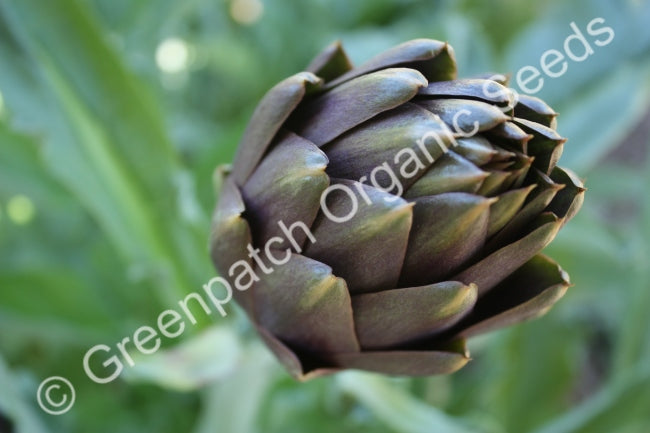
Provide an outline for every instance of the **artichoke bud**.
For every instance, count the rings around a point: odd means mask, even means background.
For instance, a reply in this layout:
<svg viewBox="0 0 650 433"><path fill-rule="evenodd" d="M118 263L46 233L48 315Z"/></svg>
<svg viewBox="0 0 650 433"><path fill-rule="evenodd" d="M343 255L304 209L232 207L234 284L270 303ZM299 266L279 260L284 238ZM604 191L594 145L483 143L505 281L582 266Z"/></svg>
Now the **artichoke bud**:
<svg viewBox="0 0 650 433"><path fill-rule="evenodd" d="M231 169L218 171L219 197L212 225L211 252L217 271L233 285L234 294L263 339L293 376L300 380L343 369L361 369L395 375L427 375L452 373L467 363L466 337L529 319L546 312L569 288L568 276L553 260L539 253L582 205L584 187L576 175L557 166L565 140L556 130L556 113L541 100L509 90L504 76L457 79L454 52L448 44L420 38L397 46L354 68L338 42L328 47L303 71L273 86L258 105L243 136Z"/></svg>

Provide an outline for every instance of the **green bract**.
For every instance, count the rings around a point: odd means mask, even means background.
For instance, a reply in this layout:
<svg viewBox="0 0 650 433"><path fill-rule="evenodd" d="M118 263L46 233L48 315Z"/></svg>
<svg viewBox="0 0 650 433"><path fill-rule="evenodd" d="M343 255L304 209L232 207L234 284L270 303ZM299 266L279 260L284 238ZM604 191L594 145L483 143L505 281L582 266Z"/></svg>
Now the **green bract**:
<svg viewBox="0 0 650 433"><path fill-rule="evenodd" d="M305 71L286 79L271 89L259 104L245 132L232 168L217 171L221 195L213 220L211 251L216 268L234 287L234 297L246 311L263 339L295 377L303 379L347 367L400 375L451 374L469 361L464 338L541 315L564 294L569 284L567 275L553 260L538 254L581 206L584 189L574 174L556 166L565 140L555 130L555 112L538 98L518 96L499 79L457 79L453 51L448 44L422 38L396 46L354 69L339 44L330 45Z"/></svg>

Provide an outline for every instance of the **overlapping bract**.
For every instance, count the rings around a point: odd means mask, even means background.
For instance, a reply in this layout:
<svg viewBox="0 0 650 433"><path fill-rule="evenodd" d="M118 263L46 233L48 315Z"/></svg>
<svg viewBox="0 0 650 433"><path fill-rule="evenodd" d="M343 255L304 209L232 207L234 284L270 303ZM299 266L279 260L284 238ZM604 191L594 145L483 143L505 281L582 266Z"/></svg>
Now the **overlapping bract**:
<svg viewBox="0 0 650 433"><path fill-rule="evenodd" d="M453 50L445 43L424 39L407 42L381 54L354 69L339 44L332 44L302 72L285 80L270 90L257 107L242 139L232 169L220 172L220 198L213 221L211 252L217 270L228 279L230 266L241 259L249 263L259 278L248 290L234 292L266 343L295 377L302 379L346 368L362 369L398 375L423 375L452 373L469 361L463 338L542 315L569 287L568 277L552 259L538 254L581 206L584 188L574 174L556 166L565 140L555 130L556 113L539 99L520 95L518 99L499 82L483 79L457 79ZM284 237L277 223L301 221L308 226L317 242L299 236L300 255L286 238L273 243L273 253L282 258L287 247L295 249L290 259L267 275L249 255L247 245L263 248L271 239ZM319 199L329 185L349 186L358 196L359 207L352 220L340 223L325 216ZM366 182L360 187L354 183L385 163L399 179L400 190L385 191ZM327 195L327 208L344 214L352 198L339 190ZM404 157L419 155L408 170L395 157L402 151ZM417 142L432 132L441 139Z"/></svg>

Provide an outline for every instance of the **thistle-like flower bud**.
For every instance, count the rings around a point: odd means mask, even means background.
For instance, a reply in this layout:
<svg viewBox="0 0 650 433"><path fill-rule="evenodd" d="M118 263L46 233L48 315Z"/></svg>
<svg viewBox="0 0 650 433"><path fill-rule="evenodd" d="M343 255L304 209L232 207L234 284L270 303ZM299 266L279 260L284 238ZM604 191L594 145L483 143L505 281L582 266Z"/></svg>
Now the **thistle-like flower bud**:
<svg viewBox="0 0 650 433"><path fill-rule="evenodd" d="M260 102L245 132L232 167L218 171L220 196L213 220L211 252L217 270L232 285L235 298L245 310L264 340L294 376L301 379L349 367L398 375L448 374L462 367L468 360L464 338L540 315L564 294L569 285L567 274L548 257L538 254L582 205L584 187L574 174L557 166L565 140L556 131L556 113L539 99L514 93L499 77L457 79L453 50L446 43L422 39L400 44L354 69L339 43L331 45L300 73L275 85Z"/></svg>

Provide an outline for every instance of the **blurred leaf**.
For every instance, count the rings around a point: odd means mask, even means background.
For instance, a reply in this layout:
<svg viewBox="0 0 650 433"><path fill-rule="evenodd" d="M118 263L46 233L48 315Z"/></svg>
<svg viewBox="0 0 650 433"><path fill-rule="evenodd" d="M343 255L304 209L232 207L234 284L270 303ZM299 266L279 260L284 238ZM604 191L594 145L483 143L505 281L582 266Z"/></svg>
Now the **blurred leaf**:
<svg viewBox="0 0 650 433"><path fill-rule="evenodd" d="M588 188L589 200L587 203L597 205L599 201L602 206L603 201L613 200L622 196L634 198L638 203L638 198L644 196L646 185L643 178L643 171L616 162L604 161L595 171L585 176L585 183Z"/></svg>
<svg viewBox="0 0 650 433"><path fill-rule="evenodd" d="M558 78L544 77L544 86L538 95L551 104L561 115L559 119L559 131L569 139L561 163L583 174L626 136L650 105L650 67L645 60L650 49L650 29L647 25L650 14L650 2L645 1L579 0L572 2L561 2L548 9L547 13L520 34L508 51L507 68L515 73L522 67L530 65L540 69L540 60L543 53L551 48L562 51L566 38L573 33L569 23L574 22L584 33L589 22L595 18L603 18L606 25L614 28L615 36L611 43L604 47L593 45L594 54L580 64L569 59L567 72Z"/></svg>
<svg viewBox="0 0 650 433"><path fill-rule="evenodd" d="M562 113L559 120L561 133L571 140L566 144L561 164L580 173L585 173L610 151L628 136L633 127L640 121L650 105L650 64L644 67L635 66L622 67L592 85L588 91L577 95L558 108Z"/></svg>
<svg viewBox="0 0 650 433"><path fill-rule="evenodd" d="M0 123L0 194L6 197L17 193L26 194L31 198L40 202L47 208L55 207L61 202L74 203L66 193L63 188L44 172L44 166L40 160L38 144L28 136L17 134L9 129L6 124Z"/></svg>
<svg viewBox="0 0 650 433"><path fill-rule="evenodd" d="M523 29L538 17L541 11L549 8L554 2L552 1L530 3L532 2L523 2L516 0L498 0L490 2L478 2L466 0L461 3L469 16L470 13L484 28L492 41L494 46L498 48L503 49L512 38L516 37L517 33Z"/></svg>
<svg viewBox="0 0 650 433"><path fill-rule="evenodd" d="M4 287L0 294L1 305L0 311L10 311L14 314L19 314L26 320L37 320L67 323L72 327L79 327L79 334L92 335L105 335L98 331L106 328L106 323L112 316L108 311L101 309L107 305L102 305L101 299L91 292L84 283L73 275L61 270L32 269L27 272L13 271L5 271L0 274L0 286ZM78 305L93 305L93 309L81 309ZM43 333L40 338L46 339L52 337ZM22 329L16 331L22 333Z"/></svg>
<svg viewBox="0 0 650 433"><path fill-rule="evenodd" d="M453 378L455 386L463 390L472 389L472 392L457 392L449 406L452 413L459 414L478 412L476 419L489 416L501 425L501 430L495 427L494 431L513 432L525 432L565 409L567 396L573 391L579 371L582 351L580 344L586 337L576 323L564 323L558 319L557 307L551 313L535 321L477 339L470 339L470 350L475 359L463 370L464 374ZM562 335L562 339L549 337ZM483 420L479 425L487 425Z"/></svg>
<svg viewBox="0 0 650 433"><path fill-rule="evenodd" d="M266 392L277 376L276 366L268 350L256 343L246 348L238 368L222 380L204 391L203 396L203 410L197 422L194 433L211 433L215 431L222 433L249 433L264 432L263 428L259 429L257 425L257 415L265 397Z"/></svg>
<svg viewBox="0 0 650 433"><path fill-rule="evenodd" d="M603 222L589 215L588 208L582 211L575 219L562 230L551 246L544 251L561 263L563 267L570 273L572 283L578 285L578 290L586 295L601 296L603 291L620 286L622 278L630 272L630 253L627 249L628 241L621 238L619 234L610 228L603 228Z"/></svg>
<svg viewBox="0 0 650 433"><path fill-rule="evenodd" d="M0 357L0 390L0 412L9 417L13 422L16 428L15 433L46 433L50 431L43 424L35 411L38 410L29 403L23 393L20 385L14 374L10 371L1 355ZM30 400L35 397L29 396Z"/></svg>
<svg viewBox="0 0 650 433"><path fill-rule="evenodd" d="M126 71L98 34L96 24L76 0L63 0L65 4L30 5L30 1L18 3L0 2L2 14L27 56L23 57L11 43L5 43L1 50L3 57L15 59L0 74L0 85L11 90L16 81L19 89L31 86L41 90L32 102L16 101L26 94L7 92L7 102L15 115L17 124L31 131L47 131L46 162L54 174L76 194L106 231L117 249L130 261L147 263L168 303L172 302L186 287L186 271L205 261L188 259L177 253L173 236L178 235L180 224L174 224L176 209L174 189L171 183L177 164L152 100L138 83ZM62 116L59 127L51 128L51 118ZM42 102L43 95L49 98Z"/></svg>
<svg viewBox="0 0 650 433"><path fill-rule="evenodd" d="M240 345L236 337L230 329L223 326L214 326L170 349L159 351L152 355L133 354L134 366L124 370L123 377L126 381L137 382L150 382L169 389L180 391L189 391L201 388L225 377L232 373L241 358Z"/></svg>
<svg viewBox="0 0 650 433"><path fill-rule="evenodd" d="M630 233L634 238L633 244L636 248L636 255L633 263L635 272L632 281L632 292L628 298L628 307L627 312L622 321L618 343L617 356L615 360L615 367L618 374L624 375L626 371L638 364L642 365L647 364L650 353L650 315L648 315L648 307L650 303L650 270L648 266L650 259L650 200L646 199L641 206L638 222ZM646 154L645 169L641 182L646 186L650 183L650 155ZM650 139L646 138L649 147Z"/></svg>
<svg viewBox="0 0 650 433"><path fill-rule="evenodd" d="M336 375L336 381L342 390L358 399L360 403L368 407L376 416L393 429L402 433L429 433L434 432L457 433L467 433L476 431L443 412L416 399L400 388L391 384L387 379L375 374L359 372L344 372Z"/></svg>
<svg viewBox="0 0 650 433"><path fill-rule="evenodd" d="M525 65L531 65L540 69L541 55L549 49L564 50L564 41L574 32L570 25L573 21L593 46L594 54L581 62L576 62L567 58L568 68L566 73L556 78L545 77L544 87L538 95L551 104L554 108L572 100L583 88L593 87L594 83L627 64L640 64L644 62L650 49L650 29L647 25L650 14L650 3L646 1L630 0L577 0L570 2L556 2L550 7L514 39L508 50L506 65L513 73ZM595 37L589 36L586 32L587 25L593 18L602 18L605 26L611 27L615 33L615 37L608 45L601 47L594 44Z"/></svg>
<svg viewBox="0 0 650 433"><path fill-rule="evenodd" d="M620 430L624 426L636 422L640 414L646 421L650 420L647 408L650 403L650 370L646 365L643 369L629 370L623 379L611 383L602 390L585 402L561 417L534 431L536 433L607 433Z"/></svg>
<svg viewBox="0 0 650 433"><path fill-rule="evenodd" d="M284 373L282 380L278 380L266 395L258 425L264 428L264 433L301 433L305 431L312 433L329 433L333 431L340 433L355 433L361 431L369 431L375 433L394 433L393 429L387 426L368 409L356 403L350 396L343 394L333 377L324 377L304 383L297 381Z"/></svg>

